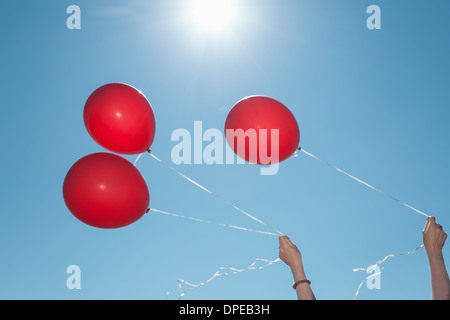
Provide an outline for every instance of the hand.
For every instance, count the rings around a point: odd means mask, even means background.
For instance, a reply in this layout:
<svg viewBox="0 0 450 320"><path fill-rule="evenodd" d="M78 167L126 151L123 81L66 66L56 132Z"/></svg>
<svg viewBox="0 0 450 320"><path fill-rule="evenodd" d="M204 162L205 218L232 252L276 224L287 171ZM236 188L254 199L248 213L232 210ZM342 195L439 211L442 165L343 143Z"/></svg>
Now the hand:
<svg viewBox="0 0 450 320"><path fill-rule="evenodd" d="M295 246L287 236L284 235L279 237L279 258L288 265L292 269L299 267L302 265L302 261L301 254L299 250L296 245Z"/></svg>
<svg viewBox="0 0 450 320"><path fill-rule="evenodd" d="M447 234L443 230L441 225L435 222L435 217L427 217L427 221L424 228L423 233L423 242L427 252L429 256L430 255L442 254L442 249L445 243L446 237L447 239Z"/></svg>

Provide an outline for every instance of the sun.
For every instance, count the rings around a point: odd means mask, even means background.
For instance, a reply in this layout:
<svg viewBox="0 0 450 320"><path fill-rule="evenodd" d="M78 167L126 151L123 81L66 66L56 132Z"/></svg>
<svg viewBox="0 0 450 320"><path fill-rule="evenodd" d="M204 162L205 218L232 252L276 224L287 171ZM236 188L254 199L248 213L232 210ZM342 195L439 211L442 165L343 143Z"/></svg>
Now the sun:
<svg viewBox="0 0 450 320"><path fill-rule="evenodd" d="M193 0L190 15L194 23L203 31L225 31L230 27L236 15L236 7L233 0Z"/></svg>

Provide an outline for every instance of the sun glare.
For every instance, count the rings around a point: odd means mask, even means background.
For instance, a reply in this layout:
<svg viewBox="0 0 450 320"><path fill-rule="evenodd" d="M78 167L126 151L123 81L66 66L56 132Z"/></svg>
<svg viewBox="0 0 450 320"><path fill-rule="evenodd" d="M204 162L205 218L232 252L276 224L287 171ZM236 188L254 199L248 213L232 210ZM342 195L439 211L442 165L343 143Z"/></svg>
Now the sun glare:
<svg viewBox="0 0 450 320"><path fill-rule="evenodd" d="M193 0L192 3L191 13L191 17L195 23L200 28L204 31L222 31L227 29L231 25L232 21L236 14L235 9L234 0Z"/></svg>

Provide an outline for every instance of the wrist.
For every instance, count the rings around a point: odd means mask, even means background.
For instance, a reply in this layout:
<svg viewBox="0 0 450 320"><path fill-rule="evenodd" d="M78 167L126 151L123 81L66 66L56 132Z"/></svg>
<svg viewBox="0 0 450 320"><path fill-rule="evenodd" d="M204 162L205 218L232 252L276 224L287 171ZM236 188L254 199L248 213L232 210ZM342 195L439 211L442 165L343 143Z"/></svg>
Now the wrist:
<svg viewBox="0 0 450 320"><path fill-rule="evenodd" d="M443 249L437 246L425 246L426 251L428 256L431 257L442 257L443 255L442 250Z"/></svg>
<svg viewBox="0 0 450 320"><path fill-rule="evenodd" d="M302 265L299 265L291 267L292 274L295 281L302 280L302 279L306 279L306 275Z"/></svg>
<svg viewBox="0 0 450 320"><path fill-rule="evenodd" d="M292 261L289 265L291 269L299 269L303 268L303 265L301 257L297 257L294 259L292 259Z"/></svg>
<svg viewBox="0 0 450 320"><path fill-rule="evenodd" d="M430 262L430 263L437 262L442 262L444 258L443 259L443 255L442 251L438 250L434 251L430 251L426 253L428 253L428 258Z"/></svg>

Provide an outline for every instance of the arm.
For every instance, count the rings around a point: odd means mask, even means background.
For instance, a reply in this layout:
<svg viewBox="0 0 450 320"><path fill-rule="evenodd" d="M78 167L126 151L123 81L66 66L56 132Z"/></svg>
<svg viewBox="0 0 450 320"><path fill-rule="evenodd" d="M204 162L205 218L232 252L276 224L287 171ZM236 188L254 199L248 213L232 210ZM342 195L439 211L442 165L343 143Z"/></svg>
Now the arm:
<svg viewBox="0 0 450 320"><path fill-rule="evenodd" d="M302 258L300 252L297 247L293 244L287 236L280 236L279 239L279 255L280 259L286 263L290 267L294 280L294 282L307 279L303 266ZM300 283L296 288L297 296L299 300L315 300L315 297L311 288L308 283Z"/></svg>
<svg viewBox="0 0 450 320"><path fill-rule="evenodd" d="M430 269L432 298L434 300L450 300L450 280L445 265L442 251L447 235L439 224L436 224L434 217L428 217L423 232L423 241L428 257Z"/></svg>

